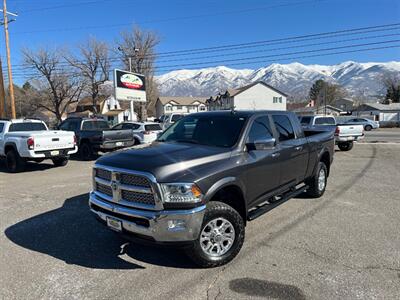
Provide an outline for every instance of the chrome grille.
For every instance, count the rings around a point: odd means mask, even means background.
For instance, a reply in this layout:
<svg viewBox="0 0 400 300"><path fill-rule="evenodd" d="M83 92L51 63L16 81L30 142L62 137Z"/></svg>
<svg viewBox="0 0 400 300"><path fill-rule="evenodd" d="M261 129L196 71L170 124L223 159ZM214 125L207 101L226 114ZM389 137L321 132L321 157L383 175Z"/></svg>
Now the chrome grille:
<svg viewBox="0 0 400 300"><path fill-rule="evenodd" d="M112 190L111 186L106 185L98 183L96 183L96 190L99 192L111 197L113 196Z"/></svg>
<svg viewBox="0 0 400 300"><path fill-rule="evenodd" d="M142 176L121 173L120 176L120 181L122 184L139 186L142 187L151 187L150 181L146 178Z"/></svg>
<svg viewBox="0 0 400 300"><path fill-rule="evenodd" d="M113 168L105 166L95 165L94 176L94 188L95 192L100 192L99 196L103 198L107 201L119 203L119 204L132 207L153 210L159 210L163 208L162 203L158 195L158 186L153 175L145 172L133 171L122 169Z"/></svg>
<svg viewBox="0 0 400 300"><path fill-rule="evenodd" d="M123 200L130 202L143 204L150 205L155 205L154 196L153 194L149 194L136 192L133 191L121 190L121 196Z"/></svg>
<svg viewBox="0 0 400 300"><path fill-rule="evenodd" d="M112 172L107 170L101 169L96 169L96 176L102 179L106 180L111 181Z"/></svg>

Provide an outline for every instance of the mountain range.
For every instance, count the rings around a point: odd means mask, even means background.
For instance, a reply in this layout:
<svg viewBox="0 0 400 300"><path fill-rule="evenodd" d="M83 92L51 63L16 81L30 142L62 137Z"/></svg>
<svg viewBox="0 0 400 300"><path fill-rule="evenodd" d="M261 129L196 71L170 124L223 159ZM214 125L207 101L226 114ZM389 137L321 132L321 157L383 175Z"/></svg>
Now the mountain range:
<svg viewBox="0 0 400 300"><path fill-rule="evenodd" d="M301 101L306 99L310 88L316 80L321 79L340 85L344 88L349 97L357 97L366 101L375 101L377 97L384 95L385 91L382 81L387 74L400 74L400 62L395 61L380 63L360 63L352 61L348 61L334 65L305 65L297 62L288 64L272 64L268 66L254 70L250 69L234 69L223 66L193 70L177 70L155 77L159 84L160 94L164 96L203 96L207 97L215 95L219 92L223 92L228 88L236 88L257 81L263 81L288 94L293 101Z"/></svg>

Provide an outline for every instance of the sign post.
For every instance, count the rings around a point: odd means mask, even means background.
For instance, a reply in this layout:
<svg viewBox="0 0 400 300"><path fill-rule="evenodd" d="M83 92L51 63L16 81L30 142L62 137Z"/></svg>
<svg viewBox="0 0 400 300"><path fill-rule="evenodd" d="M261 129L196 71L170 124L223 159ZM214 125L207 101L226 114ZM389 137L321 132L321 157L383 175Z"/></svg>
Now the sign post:
<svg viewBox="0 0 400 300"><path fill-rule="evenodd" d="M146 95L145 76L141 74L138 74L126 71L115 69L114 72L114 79L115 99L119 101L130 101L130 108L131 120L133 120L133 113L134 115L133 106L133 102L147 102Z"/></svg>

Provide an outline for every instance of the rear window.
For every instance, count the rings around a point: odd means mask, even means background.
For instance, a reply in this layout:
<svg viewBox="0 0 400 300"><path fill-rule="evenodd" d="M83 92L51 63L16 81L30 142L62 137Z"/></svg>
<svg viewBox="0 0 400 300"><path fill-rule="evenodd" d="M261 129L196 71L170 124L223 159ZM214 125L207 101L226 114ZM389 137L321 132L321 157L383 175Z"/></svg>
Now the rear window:
<svg viewBox="0 0 400 300"><path fill-rule="evenodd" d="M279 141L284 141L288 140L293 139L295 138L295 134L291 123L288 117L284 115L274 115L272 116L277 132L278 130L279 137Z"/></svg>
<svg viewBox="0 0 400 300"><path fill-rule="evenodd" d="M38 122L24 122L22 123L12 123L9 128L9 132L32 131L42 131L47 130L46 126L42 123Z"/></svg>
<svg viewBox="0 0 400 300"><path fill-rule="evenodd" d="M323 117L319 118L316 118L315 121L315 125L335 125L335 121L334 118L328 117Z"/></svg>
<svg viewBox="0 0 400 300"><path fill-rule="evenodd" d="M300 120L301 125L305 126L310 124L311 120L311 117L301 117Z"/></svg>
<svg viewBox="0 0 400 300"><path fill-rule="evenodd" d="M84 121L82 126L82 130L98 130L109 129L109 126L107 122L102 120L101 121L97 120L90 120L88 121Z"/></svg>
<svg viewBox="0 0 400 300"><path fill-rule="evenodd" d="M0 133L2 133L4 127L4 123L0 123Z"/></svg>
<svg viewBox="0 0 400 300"><path fill-rule="evenodd" d="M172 122L175 122L181 119L182 117L183 119L183 115L179 115L175 114L177 115L173 115L171 119Z"/></svg>
<svg viewBox="0 0 400 300"><path fill-rule="evenodd" d="M148 131L158 131L162 130L159 124L148 124L150 125L145 125L145 130Z"/></svg>

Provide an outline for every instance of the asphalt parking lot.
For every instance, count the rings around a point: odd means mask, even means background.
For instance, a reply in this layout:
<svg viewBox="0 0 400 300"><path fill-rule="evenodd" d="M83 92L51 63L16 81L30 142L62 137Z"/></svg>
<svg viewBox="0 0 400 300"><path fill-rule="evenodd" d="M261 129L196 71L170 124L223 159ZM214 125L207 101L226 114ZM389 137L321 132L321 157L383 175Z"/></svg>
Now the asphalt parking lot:
<svg viewBox="0 0 400 300"><path fill-rule="evenodd" d="M400 294L400 187L400 144L357 144L350 152L336 152L325 196L319 199L295 198L247 225L245 244L239 256L228 265L213 269L197 269L180 251L127 245L113 233L102 226L90 215L86 204L91 184L91 162L72 161L65 168L53 168L51 164L30 165L27 172L18 174L5 174L4 165L0 164L0 299L174 299L232 299L257 298L292 299L398 299Z"/></svg>

